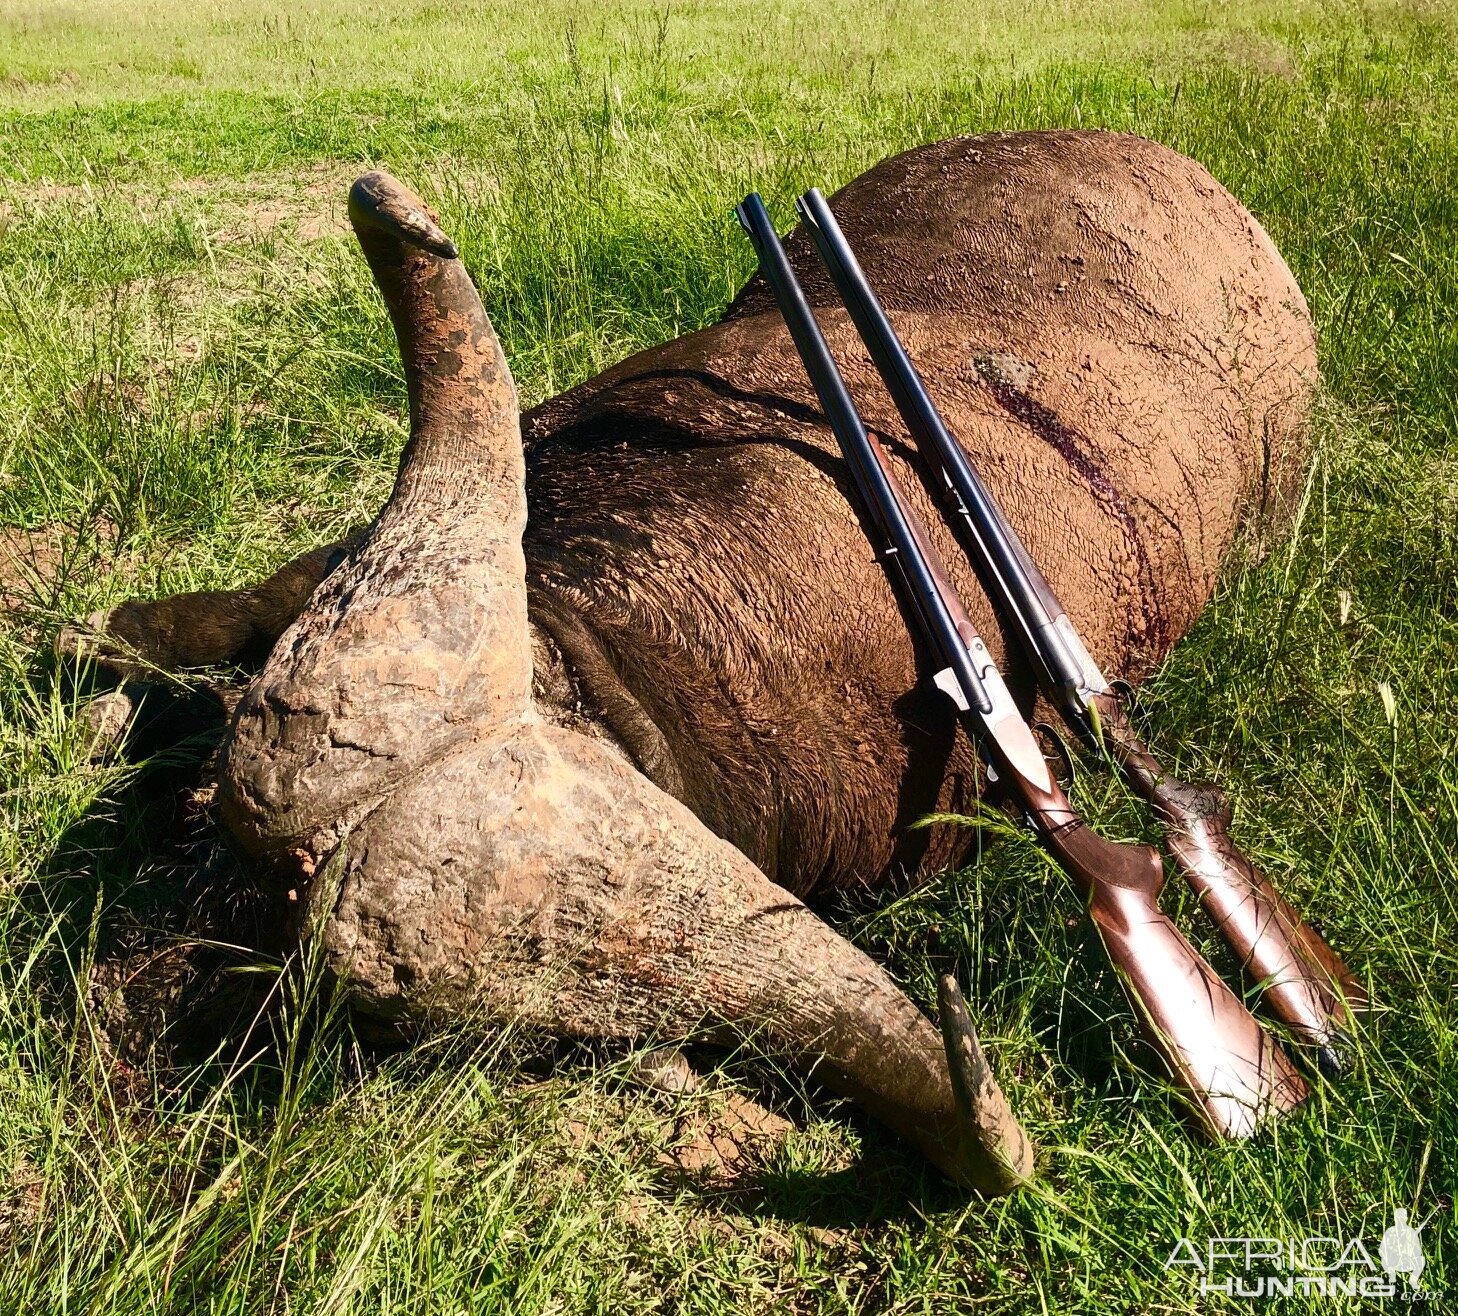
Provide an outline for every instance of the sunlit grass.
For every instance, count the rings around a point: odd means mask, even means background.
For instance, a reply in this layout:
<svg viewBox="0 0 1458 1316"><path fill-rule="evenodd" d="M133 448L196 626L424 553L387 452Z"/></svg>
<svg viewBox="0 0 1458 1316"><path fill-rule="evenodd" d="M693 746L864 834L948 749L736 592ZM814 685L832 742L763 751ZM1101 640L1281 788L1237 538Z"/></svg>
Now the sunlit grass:
<svg viewBox="0 0 1458 1316"><path fill-rule="evenodd" d="M64 525L67 553L5 619L0 644L0 1254L0 1311L950 1311L1209 1310L1163 1263L1178 1234L1379 1236L1396 1206L1452 1205L1457 1148L1452 1001L1458 986L1458 409L1458 202L1453 27L1444 10L1407 6L1035 6L1011 25L908 6L545 6L319 7L285 15L233 0L183 13L149 0L111 0L88 11L0 6L0 144L0 526ZM786 225L797 189L836 186L892 151L954 133L1071 124L1136 130L1195 155L1260 216L1292 266L1319 322L1326 392L1297 523L1262 556L1236 554L1217 600L1143 694L1150 737L1182 772L1216 774L1236 798L1239 839L1376 988L1380 1004L1355 1072L1250 1147L1199 1143L1139 1059L1128 1011L1080 925L1068 886L1025 837L989 834L984 862L905 894L829 911L929 1007L935 967L956 964L1013 1100L1044 1152L1038 1188L1016 1200L970 1203L871 1122L745 1051L726 1061L707 1096L663 1099L626 1083L621 1061L467 1032L400 1053L356 1037L306 971L286 980L268 953L229 953L260 1003L209 1058L148 1062L110 1040L112 981L100 970L197 900L198 829L182 825L178 777L96 767L44 652L60 623L127 596L242 583L367 517L383 498L403 434L399 363L379 301L337 217L352 169L381 162L424 190L463 246L528 403L546 398L637 349L713 321L752 268L727 208L756 186ZM730 1186L682 1173L662 1152L738 1090L753 1091L798 1127ZM1098 819L1133 833L1145 824L1120 793L1088 778L1080 799ZM1427 1289L1450 1284L1451 1211L1429 1225ZM1168 908L1204 936L1193 902L1172 890Z"/></svg>

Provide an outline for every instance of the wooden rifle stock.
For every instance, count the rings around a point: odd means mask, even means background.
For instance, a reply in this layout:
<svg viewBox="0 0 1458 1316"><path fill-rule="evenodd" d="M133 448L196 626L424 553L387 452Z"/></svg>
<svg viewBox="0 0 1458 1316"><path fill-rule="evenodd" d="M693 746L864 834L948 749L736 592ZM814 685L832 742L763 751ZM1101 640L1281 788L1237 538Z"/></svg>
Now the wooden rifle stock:
<svg viewBox="0 0 1458 1316"><path fill-rule="evenodd" d="M1318 1064L1330 1075L1343 1069L1351 1041L1342 1024L1351 1025L1368 1006L1368 993L1326 943L1239 850L1230 835L1232 812L1226 795L1213 784L1192 785L1166 773L1135 732L1122 701L1113 692L1092 696L1107 747L1134 789L1148 801L1165 827L1165 850L1241 962L1248 977L1261 988L1265 1005L1275 1016L1317 1048Z"/></svg>

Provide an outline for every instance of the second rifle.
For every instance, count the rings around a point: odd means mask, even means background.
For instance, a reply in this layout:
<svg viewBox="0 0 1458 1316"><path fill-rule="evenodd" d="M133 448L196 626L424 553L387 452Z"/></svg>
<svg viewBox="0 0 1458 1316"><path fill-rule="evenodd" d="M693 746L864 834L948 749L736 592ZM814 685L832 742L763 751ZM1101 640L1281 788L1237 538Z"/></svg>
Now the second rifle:
<svg viewBox="0 0 1458 1316"><path fill-rule="evenodd" d="M1231 810L1223 793L1214 785L1186 783L1165 770L1136 732L1116 688L1099 669L1058 598L945 423L823 197L813 189L799 199L798 211L922 458L951 507L953 524L965 531L964 544L996 608L1012 628L1046 696L1085 743L1117 765L1132 788L1149 803L1164 826L1165 849L1233 951L1268 1010L1314 1050L1320 1069L1331 1074L1340 1069L1350 1048L1349 1028L1368 1004L1367 993L1322 937L1301 917L1236 846L1230 834Z"/></svg>
<svg viewBox="0 0 1458 1316"><path fill-rule="evenodd" d="M1157 905L1164 870L1156 852L1148 846L1114 843L1098 835L1079 817L1051 772L1035 736L1014 701L878 443L868 434L758 194L752 194L736 209L847 463L855 489L875 525L881 549L914 619L914 634L936 662L935 685L949 697L969 734L1052 855L1080 889L1107 954L1172 1077L1212 1133L1235 1136L1252 1134L1266 1116L1298 1105L1310 1091L1298 1072L1250 1013Z"/></svg>

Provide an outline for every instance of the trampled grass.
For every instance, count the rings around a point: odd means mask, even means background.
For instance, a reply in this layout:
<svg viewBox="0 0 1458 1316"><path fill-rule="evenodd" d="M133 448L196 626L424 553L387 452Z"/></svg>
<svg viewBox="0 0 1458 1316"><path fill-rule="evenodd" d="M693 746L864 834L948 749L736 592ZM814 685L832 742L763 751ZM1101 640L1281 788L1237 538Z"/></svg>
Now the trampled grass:
<svg viewBox="0 0 1458 1316"><path fill-rule="evenodd" d="M822 6L456 5L369 7L338 0L288 12L232 0L182 13L154 0L110 0L88 8L0 7L0 526L58 529L0 628L0 1312L1148 1311L1242 1309L1163 1266L1178 1237L1378 1238L1399 1205L1427 1216L1425 1290L1454 1292L1458 926L1458 328L1458 56L1451 13L1417 6L1037 5L1023 15L843 0ZM1187 773L1214 772L1237 798L1239 838L1374 986L1381 1003L1354 1074L1322 1089L1308 1110L1248 1147L1198 1143L1138 1060L1131 1017L1077 922L1067 885L1018 834L990 834L983 863L901 895L827 911L930 1005L933 965L956 963L1015 1104L1043 1149L1039 1187L1013 1200L969 1202L870 1122L745 1051L718 1062L711 1094L672 1101L631 1085L619 1060L463 1032L402 1053L381 1050L264 956L234 955L234 977L261 984L268 1008L210 1060L118 1035L114 969L166 957L200 891L198 827L178 815L178 774L93 765L46 650L61 622L131 595L243 583L375 510L404 435L399 366L380 304L339 221L350 175L384 164L427 192L464 248L528 401L548 396L636 349L713 320L752 267L727 208L756 186L783 220L800 186L833 187L894 150L954 133L1069 124L1138 130L1198 157L1261 217L1295 271L1321 327L1326 396L1299 520L1264 556L1233 560L1220 596L1143 695L1157 747ZM791 1120L792 1132L720 1174L685 1155L746 1091ZM1080 801L1111 829L1139 829L1139 814L1089 778ZM1361 1302L1296 1296L1263 1310L1356 1310ZM1205 933L1194 906L1172 889L1168 908Z"/></svg>

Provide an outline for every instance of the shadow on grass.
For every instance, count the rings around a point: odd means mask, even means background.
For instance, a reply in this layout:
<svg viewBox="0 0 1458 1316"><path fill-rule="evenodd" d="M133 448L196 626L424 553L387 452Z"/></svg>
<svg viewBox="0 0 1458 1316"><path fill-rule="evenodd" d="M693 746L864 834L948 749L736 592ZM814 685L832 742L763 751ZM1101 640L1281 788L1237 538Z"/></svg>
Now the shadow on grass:
<svg viewBox="0 0 1458 1316"><path fill-rule="evenodd" d="M146 1074L164 1095L173 1079L216 1064L232 1069L270 1049L268 1015L287 949L291 914L286 897L252 881L224 844L210 811L214 762L232 702L226 687L204 683L128 678L94 665L63 661L37 677L54 681L67 705L83 710L83 749L129 770L120 789L64 832L26 899L34 916L55 926L49 952L37 966L44 996L58 1018L74 1018L79 1007L88 1010L102 1031L105 1051L118 1075Z"/></svg>

